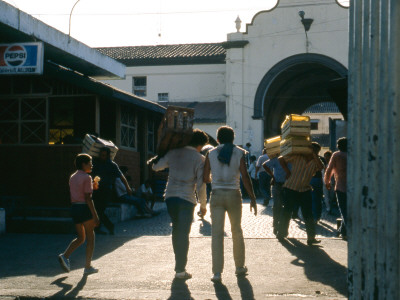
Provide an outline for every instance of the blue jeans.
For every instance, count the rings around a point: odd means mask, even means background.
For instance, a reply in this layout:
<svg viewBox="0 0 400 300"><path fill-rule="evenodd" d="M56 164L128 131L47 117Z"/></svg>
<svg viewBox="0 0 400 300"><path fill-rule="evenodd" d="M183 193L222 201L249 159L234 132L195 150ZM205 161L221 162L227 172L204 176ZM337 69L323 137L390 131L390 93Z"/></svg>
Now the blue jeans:
<svg viewBox="0 0 400 300"><path fill-rule="evenodd" d="M347 222L347 195L345 192L337 191L336 190L336 195L338 204L342 218L342 223L340 229L342 236L347 236L347 228L346 230Z"/></svg>
<svg viewBox="0 0 400 300"><path fill-rule="evenodd" d="M175 256L175 272L184 272L186 268L188 252L189 248L189 234L191 229L191 225L193 220L193 216L195 204L181 198L175 197L171 197L166 199L167 209L171 219L172 223L172 240L173 248Z"/></svg>
<svg viewBox="0 0 400 300"><path fill-rule="evenodd" d="M146 206L146 200L142 198L134 197L136 196L131 196L127 194L126 194L118 198L122 202L134 205L138 210L140 214L144 215L147 211Z"/></svg>
<svg viewBox="0 0 400 300"><path fill-rule="evenodd" d="M323 185L322 178L312 178L311 183L312 189L313 187L312 196L312 208L313 216L315 221L319 221L321 217L322 210L323 190Z"/></svg>
<svg viewBox="0 0 400 300"><path fill-rule="evenodd" d="M283 208L279 225L278 236L286 237L288 234L289 225L293 209L294 204L299 203L305 223L308 241L315 238L315 224L313 219L312 210L312 200L311 191L299 192L285 188L284 189L283 204Z"/></svg>
<svg viewBox="0 0 400 300"><path fill-rule="evenodd" d="M259 174L259 189L263 197L265 202L269 202L271 196L270 192L270 188L271 176L266 172L257 173Z"/></svg>

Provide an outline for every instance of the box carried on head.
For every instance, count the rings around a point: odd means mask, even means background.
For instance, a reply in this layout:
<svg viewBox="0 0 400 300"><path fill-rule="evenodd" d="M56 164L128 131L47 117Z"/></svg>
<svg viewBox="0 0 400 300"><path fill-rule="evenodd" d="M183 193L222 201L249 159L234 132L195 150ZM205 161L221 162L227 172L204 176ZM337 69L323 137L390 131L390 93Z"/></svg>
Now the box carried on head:
<svg viewBox="0 0 400 300"><path fill-rule="evenodd" d="M86 134L84 139L83 141L82 152L86 153L92 156L93 157L99 157L100 152L101 148L106 147L110 149L110 157L113 161L119 149L118 148L112 141L108 141L95 136L94 135Z"/></svg>
<svg viewBox="0 0 400 300"><path fill-rule="evenodd" d="M281 126L282 134L282 140L280 143L280 152L282 156L293 154L312 154L310 131L311 133L311 125L309 116L304 116L292 114L287 116Z"/></svg>
<svg viewBox="0 0 400 300"><path fill-rule="evenodd" d="M169 106L160 125L158 130L158 134L157 153L159 157L163 156L170 150L183 147L189 144L192 137L193 132L194 110L195 109L173 106Z"/></svg>
<svg viewBox="0 0 400 300"><path fill-rule="evenodd" d="M273 158L278 157L280 154L280 150L281 136L276 136L276 137L265 139L264 144L267 154L270 159Z"/></svg>

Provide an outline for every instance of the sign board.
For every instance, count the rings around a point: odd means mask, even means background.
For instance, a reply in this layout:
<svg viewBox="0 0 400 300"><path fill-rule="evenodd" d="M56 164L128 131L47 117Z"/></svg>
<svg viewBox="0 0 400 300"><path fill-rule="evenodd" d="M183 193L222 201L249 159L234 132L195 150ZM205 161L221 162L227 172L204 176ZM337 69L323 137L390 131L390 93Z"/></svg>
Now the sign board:
<svg viewBox="0 0 400 300"><path fill-rule="evenodd" d="M0 75L4 75L17 74L21 75L26 74L43 74L43 44L39 42L33 42L31 43L24 43L4 44L0 44Z"/></svg>

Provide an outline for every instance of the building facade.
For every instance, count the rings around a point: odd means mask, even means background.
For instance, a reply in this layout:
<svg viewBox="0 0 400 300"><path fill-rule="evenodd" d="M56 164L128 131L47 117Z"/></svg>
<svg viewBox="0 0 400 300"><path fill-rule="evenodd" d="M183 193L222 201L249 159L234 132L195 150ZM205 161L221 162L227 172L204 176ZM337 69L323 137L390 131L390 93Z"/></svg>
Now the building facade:
<svg viewBox="0 0 400 300"><path fill-rule="evenodd" d="M280 133L280 124L286 114L293 113L302 114L308 107L321 102L334 102L346 120L347 114L347 80L343 81L341 86L333 81L347 77L348 53L348 9L340 5L334 0L280 0L274 8L257 13L250 24L246 25L245 31L228 34L227 41L217 44L162 45L152 46L99 48L99 51L127 65L126 79L106 81L120 88L135 93L135 77L139 77L146 78L146 98L153 101L175 102L192 106L196 102L218 102L225 103L225 116L220 112L219 120L225 118L225 122L236 130L236 144L252 143L254 151L261 151L263 139ZM197 122L198 127L205 129L212 135L221 122L216 121L213 126L207 125ZM136 91L140 94L142 81L138 78Z"/></svg>

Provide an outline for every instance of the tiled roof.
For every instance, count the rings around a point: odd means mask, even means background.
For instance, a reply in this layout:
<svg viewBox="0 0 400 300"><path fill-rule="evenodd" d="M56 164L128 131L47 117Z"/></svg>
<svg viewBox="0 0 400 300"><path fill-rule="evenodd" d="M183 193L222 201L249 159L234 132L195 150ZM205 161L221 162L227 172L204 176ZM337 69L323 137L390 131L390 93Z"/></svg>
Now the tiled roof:
<svg viewBox="0 0 400 300"><path fill-rule="evenodd" d="M226 103L221 101L215 101L213 102L169 102L170 106L171 105L192 108L195 110L194 121L197 123L226 123Z"/></svg>
<svg viewBox="0 0 400 300"><path fill-rule="evenodd" d="M95 48L100 52L128 66L164 65L200 64L225 64L226 50L222 47L222 43L207 43L205 44L186 44L164 45L142 46L112 47L100 48Z"/></svg>
<svg viewBox="0 0 400 300"><path fill-rule="evenodd" d="M309 107L303 114L312 113L340 113L338 106L333 102L323 102L316 104Z"/></svg>

